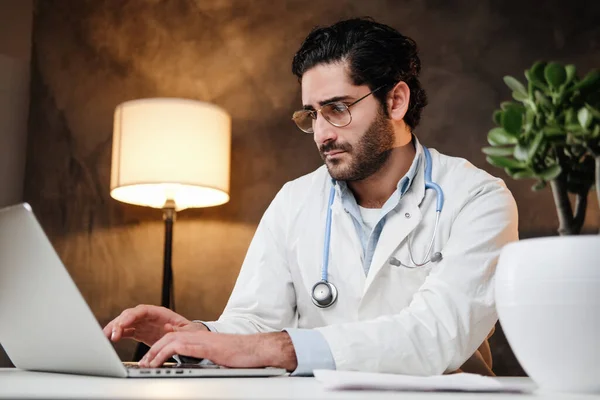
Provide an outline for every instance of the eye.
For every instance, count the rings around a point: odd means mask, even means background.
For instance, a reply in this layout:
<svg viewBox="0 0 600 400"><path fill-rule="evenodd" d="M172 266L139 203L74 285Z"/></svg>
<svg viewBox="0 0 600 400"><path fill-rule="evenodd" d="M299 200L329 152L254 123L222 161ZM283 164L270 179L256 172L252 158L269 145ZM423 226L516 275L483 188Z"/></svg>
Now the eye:
<svg viewBox="0 0 600 400"><path fill-rule="evenodd" d="M339 102L341 103L332 103L330 106L331 111L339 113L342 113L346 111L347 110L347 106L343 103Z"/></svg>

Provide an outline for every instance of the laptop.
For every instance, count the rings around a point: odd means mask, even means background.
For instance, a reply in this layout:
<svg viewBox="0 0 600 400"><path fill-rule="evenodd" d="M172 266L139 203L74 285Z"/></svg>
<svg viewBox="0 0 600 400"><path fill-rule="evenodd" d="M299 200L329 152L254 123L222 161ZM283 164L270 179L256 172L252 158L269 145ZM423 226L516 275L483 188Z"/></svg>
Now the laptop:
<svg viewBox="0 0 600 400"><path fill-rule="evenodd" d="M229 368L213 365L189 365L169 364L157 369L141 368L135 363L122 363L110 342L76 286L27 203L0 209L0 343L16 367L25 370L127 378L220 377L262 377L284 375L287 370L279 368Z"/></svg>

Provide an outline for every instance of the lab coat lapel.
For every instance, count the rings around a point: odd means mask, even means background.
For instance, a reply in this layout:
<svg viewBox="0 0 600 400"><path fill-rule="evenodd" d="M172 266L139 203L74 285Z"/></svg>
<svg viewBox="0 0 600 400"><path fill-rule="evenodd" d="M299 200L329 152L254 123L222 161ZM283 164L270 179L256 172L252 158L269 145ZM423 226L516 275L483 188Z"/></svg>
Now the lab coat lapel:
<svg viewBox="0 0 600 400"><path fill-rule="evenodd" d="M330 280L338 282L344 281L347 284L352 286L352 293L362 293L366 279L362 265L362 246L356 232L356 230L350 216L346 212L341 202L341 196L337 188L336 198L332 206L332 232L330 257L333 261L330 267Z"/></svg>
<svg viewBox="0 0 600 400"><path fill-rule="evenodd" d="M421 211L419 207L425 195L424 172L424 168L425 158L422 156L418 170L409 189L402 198L397 208L389 213L387 217L376 247L366 281L365 288L365 293L370 287L376 276L383 266L387 264L390 257L399 247L407 245L407 237L418 225L421 221L422 217Z"/></svg>

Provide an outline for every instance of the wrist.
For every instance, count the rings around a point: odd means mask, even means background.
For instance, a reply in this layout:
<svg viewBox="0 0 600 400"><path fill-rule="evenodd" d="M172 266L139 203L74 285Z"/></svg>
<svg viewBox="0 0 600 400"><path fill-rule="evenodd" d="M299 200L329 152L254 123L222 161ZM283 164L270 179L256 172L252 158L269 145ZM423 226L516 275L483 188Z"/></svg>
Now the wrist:
<svg viewBox="0 0 600 400"><path fill-rule="evenodd" d="M200 329L199 330L209 331L210 333L210 330L207 325L202 322L198 320L193 320L195 321L191 321L191 325L196 327Z"/></svg>
<svg viewBox="0 0 600 400"><path fill-rule="evenodd" d="M265 334L265 342L267 349L262 353L266 356L264 366L268 366L286 369L288 371L294 371L297 367L297 360L294 346L288 332L277 332L275 333L269 333Z"/></svg>

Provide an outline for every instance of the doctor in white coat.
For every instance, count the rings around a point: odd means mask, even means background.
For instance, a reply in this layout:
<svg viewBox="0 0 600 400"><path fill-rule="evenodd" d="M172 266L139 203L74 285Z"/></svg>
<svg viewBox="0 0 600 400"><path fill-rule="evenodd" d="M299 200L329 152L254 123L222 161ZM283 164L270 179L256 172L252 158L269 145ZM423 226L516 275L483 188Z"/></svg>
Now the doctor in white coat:
<svg viewBox="0 0 600 400"><path fill-rule="evenodd" d="M391 28L368 19L353 19L311 31L293 60L293 70L301 82L303 109L293 115L298 128L312 136L325 163L321 168L284 185L264 214L251 243L229 302L217 322L191 321L167 309L145 305L126 310L105 327L105 334L114 341L129 337L152 346L140 364L156 368L174 354L208 359L218 364L234 367L278 366L300 375L318 368L426 375L463 371L493 375L488 339L497 320L493 286L496 262L502 246L517 239L517 205L503 182L463 159L447 156L423 146L413 134L427 99L418 79L420 65L415 42Z"/></svg>

